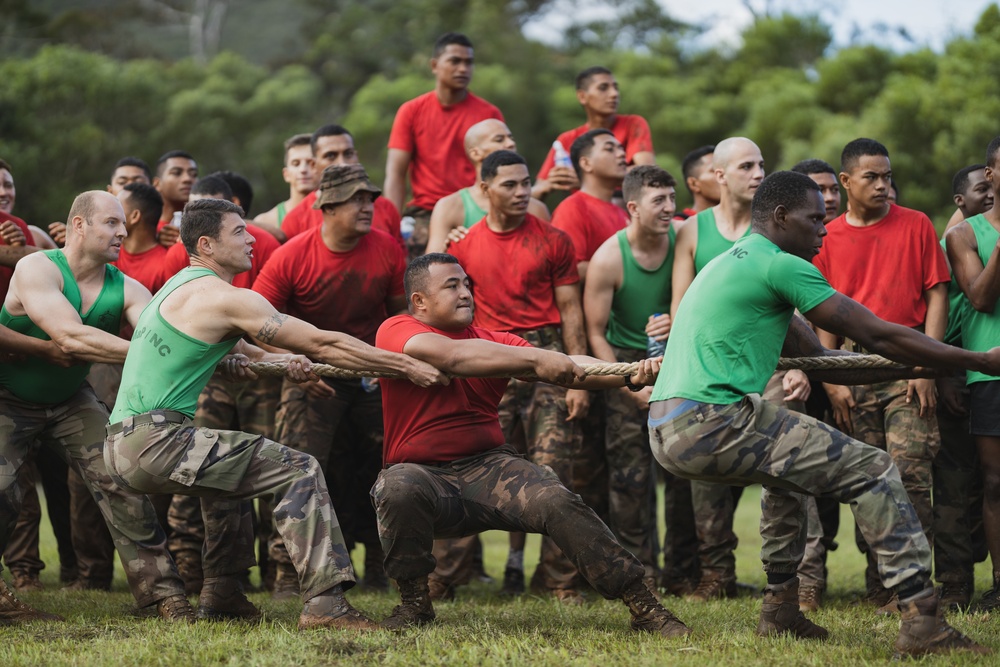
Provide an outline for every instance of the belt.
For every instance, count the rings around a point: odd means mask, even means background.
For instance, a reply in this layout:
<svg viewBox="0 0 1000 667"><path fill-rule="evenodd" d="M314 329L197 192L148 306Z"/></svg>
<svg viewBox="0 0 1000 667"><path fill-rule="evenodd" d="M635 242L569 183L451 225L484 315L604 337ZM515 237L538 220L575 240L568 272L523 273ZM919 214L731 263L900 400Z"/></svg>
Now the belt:
<svg viewBox="0 0 1000 667"><path fill-rule="evenodd" d="M562 339L561 328L554 325L547 326L528 330L513 331L512 333L524 339L536 347L547 347L555 344L562 345Z"/></svg>
<svg viewBox="0 0 1000 667"><path fill-rule="evenodd" d="M106 429L109 436L121 433L127 434L133 431L135 427L147 424L180 423L190 420L189 416L179 412L170 410L155 410L141 414L132 416L117 423L107 425Z"/></svg>

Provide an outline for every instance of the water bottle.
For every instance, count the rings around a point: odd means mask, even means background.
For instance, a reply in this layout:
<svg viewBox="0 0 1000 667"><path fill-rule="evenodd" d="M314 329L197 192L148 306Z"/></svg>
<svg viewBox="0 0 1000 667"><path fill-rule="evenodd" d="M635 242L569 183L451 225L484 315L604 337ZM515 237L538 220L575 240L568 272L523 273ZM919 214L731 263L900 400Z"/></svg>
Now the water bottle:
<svg viewBox="0 0 1000 667"><path fill-rule="evenodd" d="M572 162L569 154L559 140L553 142L552 146L554 153L554 167L565 167L572 168Z"/></svg>
<svg viewBox="0 0 1000 667"><path fill-rule="evenodd" d="M400 230L402 238L405 240L409 239L414 230L415 220L412 216L405 216L401 218L400 225Z"/></svg>
<svg viewBox="0 0 1000 667"><path fill-rule="evenodd" d="M378 390L379 385L375 378L369 377L363 377L361 380L361 385L364 391L368 393L372 393Z"/></svg>
<svg viewBox="0 0 1000 667"><path fill-rule="evenodd" d="M647 358L651 358L663 356L666 345L666 340L661 341L652 336L648 336L647 341ZM653 313L654 317L657 317L661 315L660 313Z"/></svg>
<svg viewBox="0 0 1000 667"><path fill-rule="evenodd" d="M170 222L170 225L179 229L181 227L182 211L175 211Z"/></svg>

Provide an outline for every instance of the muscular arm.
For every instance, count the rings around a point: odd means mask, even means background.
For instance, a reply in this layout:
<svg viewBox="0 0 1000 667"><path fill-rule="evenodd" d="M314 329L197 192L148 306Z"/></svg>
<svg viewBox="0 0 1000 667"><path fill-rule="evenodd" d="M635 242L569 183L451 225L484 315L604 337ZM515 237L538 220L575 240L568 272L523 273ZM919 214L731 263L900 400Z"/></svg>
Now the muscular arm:
<svg viewBox="0 0 1000 667"><path fill-rule="evenodd" d="M148 289L137 281L125 275L124 296L124 303L123 320L128 322L133 328L137 325L139 317L141 313L151 299L151 295Z"/></svg>
<svg viewBox="0 0 1000 667"><path fill-rule="evenodd" d="M594 356L604 361L615 362L617 359L611 346L606 337L606 332L613 301L615 288L621 274L620 251L617 255L619 260L616 266L611 250L617 251L617 247L609 248L602 244L592 259L589 279L585 285L583 304L588 344Z"/></svg>
<svg viewBox="0 0 1000 667"><path fill-rule="evenodd" d="M461 198L457 193L445 197L438 201L433 210L430 218L428 242L426 249L426 253L444 253L448 244L448 236L452 229L463 225L463 212Z"/></svg>
<svg viewBox="0 0 1000 667"><path fill-rule="evenodd" d="M562 333L564 348L567 354L586 354L587 344L584 326L579 285L574 284L554 287L555 301L560 314Z"/></svg>
<svg viewBox="0 0 1000 667"><path fill-rule="evenodd" d="M383 191L383 195L396 206L397 210L403 212L406 193L406 175L411 159L411 153L398 149L389 148L386 166L386 173Z"/></svg>
<svg viewBox="0 0 1000 667"><path fill-rule="evenodd" d="M672 282L671 317L674 318L680 303L695 276L694 254L697 241L697 225L694 218L690 218L677 227L674 265L672 271Z"/></svg>
<svg viewBox="0 0 1000 667"><path fill-rule="evenodd" d="M1000 244L994 245L985 267L980 258L973 229L964 221L947 233L945 237L948 257L956 280L960 288L969 300L973 308L980 312L989 313L993 312L1000 297Z"/></svg>

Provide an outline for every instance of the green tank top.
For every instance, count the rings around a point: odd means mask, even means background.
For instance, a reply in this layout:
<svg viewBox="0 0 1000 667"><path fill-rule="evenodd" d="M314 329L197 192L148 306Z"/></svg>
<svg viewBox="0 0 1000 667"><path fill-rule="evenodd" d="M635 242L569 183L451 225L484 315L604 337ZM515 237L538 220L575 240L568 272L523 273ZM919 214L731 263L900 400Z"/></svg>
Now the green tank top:
<svg viewBox="0 0 1000 667"><path fill-rule="evenodd" d="M708 208L698 213L696 218L698 233L697 243L694 260L696 274L700 272L711 260L732 248L735 242L727 239L720 233L717 226L713 208ZM739 238L746 238L750 232L749 226L746 232Z"/></svg>
<svg viewBox="0 0 1000 667"><path fill-rule="evenodd" d="M640 350L647 349L648 337L644 330L649 316L658 313L668 313L670 308L672 271L674 256L675 231L672 224L668 233L670 244L666 257L660 266L653 270L644 269L635 259L627 238L626 229L616 233L622 258L623 276L621 285L614 295L610 312L606 336L608 341L616 347Z"/></svg>
<svg viewBox="0 0 1000 667"><path fill-rule="evenodd" d="M128 417L159 409L176 411L193 417L199 395L213 373L219 361L230 352L238 341L238 337L211 344L198 340L179 331L163 319L159 311L161 302L176 289L190 281L215 274L210 269L199 267L188 267L178 273L166 283L141 313L124 366L122 379L115 407L110 418L111 423L117 423Z"/></svg>
<svg viewBox="0 0 1000 667"><path fill-rule="evenodd" d="M967 308L962 325L963 346L970 351L982 352L994 348L1000 341L1000 313L995 306L992 313L979 312L971 306ZM983 215L979 214L967 220L975 234L979 257L985 267L1000 235ZM1000 378L969 370L967 374L968 385L977 382L1000 380Z"/></svg>
<svg viewBox="0 0 1000 667"><path fill-rule="evenodd" d="M471 195L470 188L465 188L459 191L463 206L464 212L464 217L463 224L465 228L469 228L477 222L481 220L487 215L486 211L479 207Z"/></svg>
<svg viewBox="0 0 1000 667"><path fill-rule="evenodd" d="M966 316L966 312L971 306L955 279L954 272L950 270L951 280L948 287L949 310L948 319L944 342L950 345L962 347L962 323ZM947 254L945 241L943 238L940 243L943 249Z"/></svg>
<svg viewBox="0 0 1000 667"><path fill-rule="evenodd" d="M276 208L277 216L277 227L280 229L283 221L287 214L286 203L287 202L283 201L278 204Z"/></svg>
<svg viewBox="0 0 1000 667"><path fill-rule="evenodd" d="M67 368L58 367L38 358L28 358L23 361L0 364L0 384L20 399L34 403L52 405L69 399L80 389L90 369L91 364L82 364ZM118 336L121 329L121 317L124 307L124 276L115 266L106 265L103 286L98 297L86 313L81 312L82 300L78 284L73 274L63 251L59 249L42 251L59 269L63 277L62 293L80 315L82 323ZM0 310L0 324L22 334L44 340L50 340L49 336L26 315L12 317L4 305Z"/></svg>

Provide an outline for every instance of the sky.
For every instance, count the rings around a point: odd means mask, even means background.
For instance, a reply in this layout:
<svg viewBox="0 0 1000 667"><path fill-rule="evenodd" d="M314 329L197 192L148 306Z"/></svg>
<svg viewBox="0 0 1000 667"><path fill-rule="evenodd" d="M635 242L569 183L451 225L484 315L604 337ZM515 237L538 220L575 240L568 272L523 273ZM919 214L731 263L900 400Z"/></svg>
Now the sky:
<svg viewBox="0 0 1000 667"><path fill-rule="evenodd" d="M800 13L817 12L834 30L834 47L848 45L858 31L866 42L879 41L897 50L907 50L927 46L939 51L951 36L970 33L983 10L995 0L840 0L824 2L816 0L748 0L756 10L763 11L769 4L772 14L785 10ZM741 29L754 19L742 0L658 0L670 16L682 21L711 26L699 41L709 44L728 43L736 45ZM525 28L529 35L546 41L553 34L552 27L563 27L570 21L570 16L587 18L605 16L612 11L610 3L592 0L590 8L569 12L558 8ZM905 29L912 41L900 37L897 30L881 30L880 26Z"/></svg>

